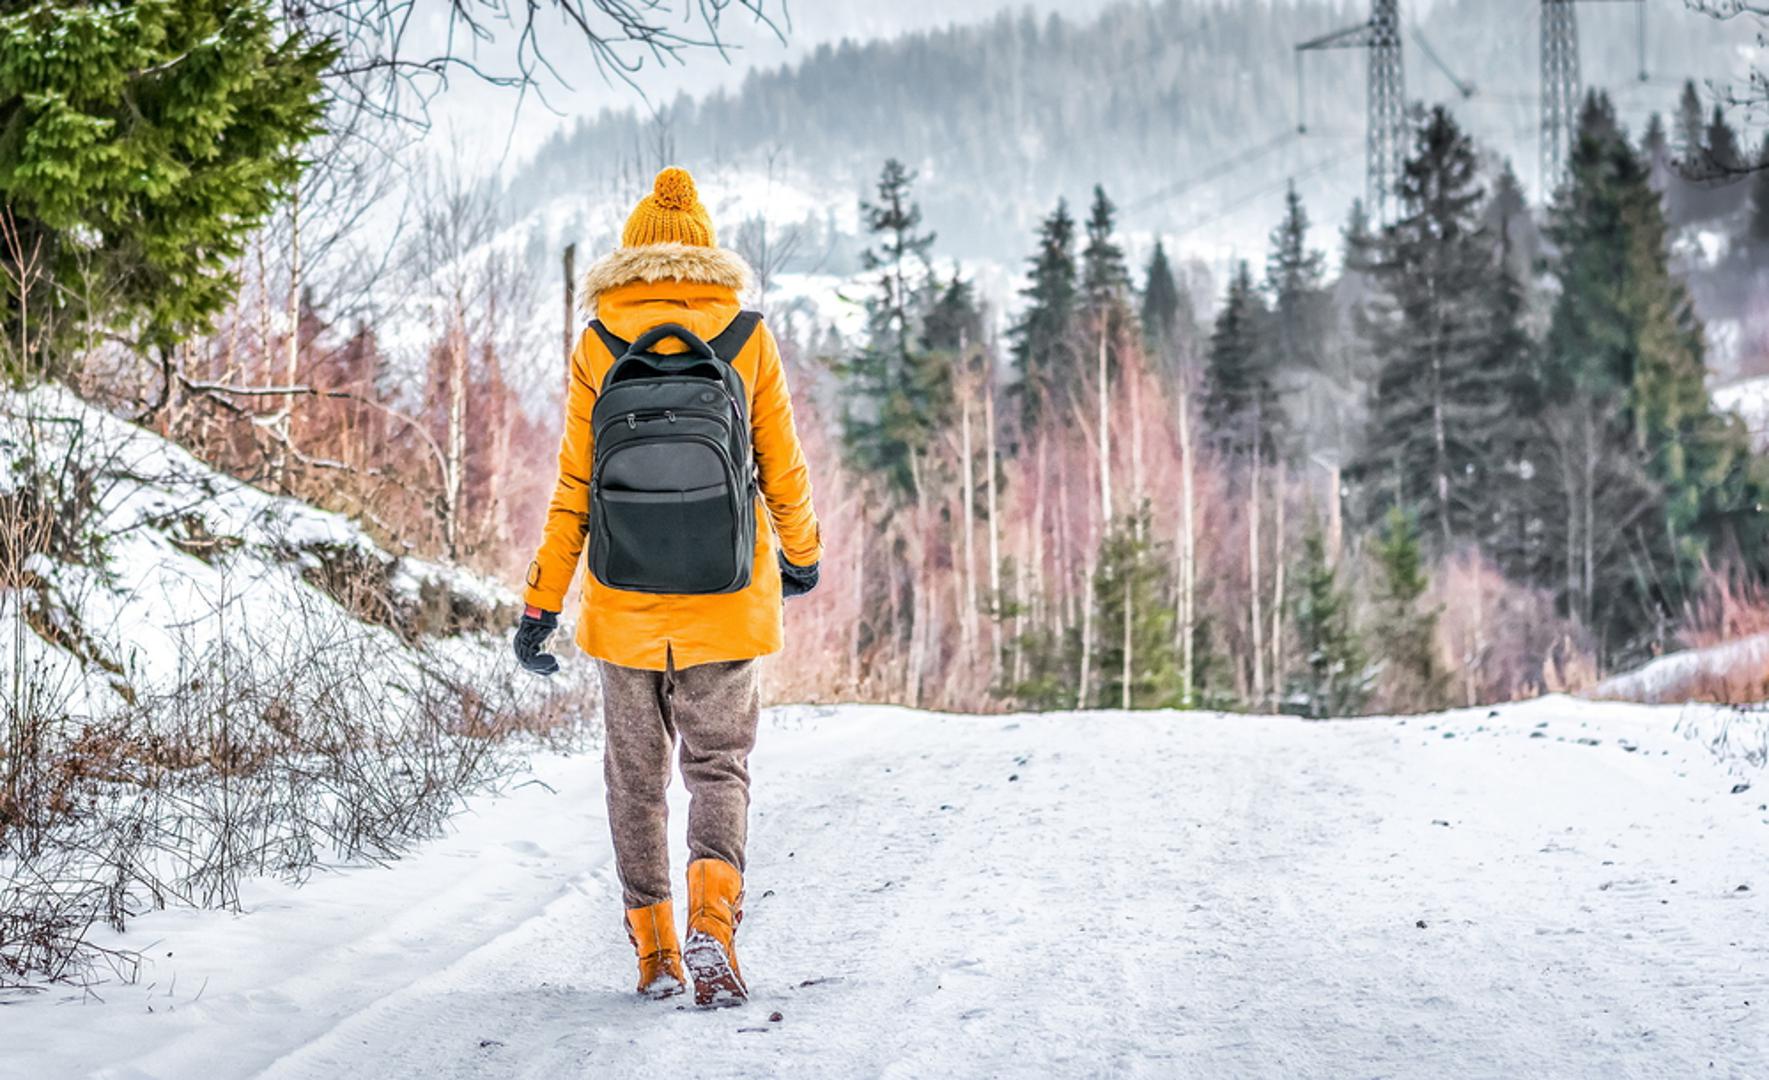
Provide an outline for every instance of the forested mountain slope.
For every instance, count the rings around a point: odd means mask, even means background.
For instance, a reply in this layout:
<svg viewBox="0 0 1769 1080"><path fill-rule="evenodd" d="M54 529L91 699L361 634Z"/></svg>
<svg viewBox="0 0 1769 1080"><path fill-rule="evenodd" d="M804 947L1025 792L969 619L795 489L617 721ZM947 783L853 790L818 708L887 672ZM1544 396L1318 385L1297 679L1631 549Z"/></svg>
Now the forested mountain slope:
<svg viewBox="0 0 1769 1080"><path fill-rule="evenodd" d="M752 75L738 92L599 115L545 145L507 184L511 206L533 207L561 197L589 206L606 199L625 202L665 158L704 172L769 170L820 196L830 213L849 216L887 154L921 171L923 207L947 254L1019 260L1033 221L1062 194L1077 202L1098 181L1120 202L1130 231L1165 233L1195 250L1258 249L1285 179L1295 176L1327 221L1336 221L1363 186L1364 60L1360 52L1315 52L1305 57L1303 116L1298 115L1294 43L1367 18L1367 5L1286 0L1253 4L1167 0L1118 5L1091 21L1019 12L976 24L878 41L821 47L801 64ZM1422 14L1417 29L1474 93L1465 100L1409 33L1405 46L1409 98L1456 103L1459 116L1485 148L1511 159L1527 185L1536 182L1537 3L1515 0L1516 18L1494 20L1492 0L1451 0ZM1687 13L1679 3L1649 4L1645 82L1639 78L1633 5L1582 13L1583 71L1588 84L1612 90L1622 119L1638 131L1650 111L1670 111L1682 78L1723 77L1738 61L1739 27Z"/></svg>

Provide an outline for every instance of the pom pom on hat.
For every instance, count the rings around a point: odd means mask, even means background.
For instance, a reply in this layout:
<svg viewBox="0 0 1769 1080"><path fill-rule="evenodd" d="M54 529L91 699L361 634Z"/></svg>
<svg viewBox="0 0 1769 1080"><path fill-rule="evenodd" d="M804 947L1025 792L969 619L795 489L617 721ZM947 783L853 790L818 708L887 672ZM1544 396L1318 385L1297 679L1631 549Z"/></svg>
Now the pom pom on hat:
<svg viewBox="0 0 1769 1080"><path fill-rule="evenodd" d="M691 175L684 169L677 167L669 167L660 172L655 179L653 197L659 207L671 210L689 210L699 202L697 191Z"/></svg>
<svg viewBox="0 0 1769 1080"><path fill-rule="evenodd" d="M665 243L676 243L707 247L716 246L715 234L709 215L700 200L692 177L686 169L670 166L657 174L652 192L641 200L627 220L622 236L623 247L634 247Z"/></svg>

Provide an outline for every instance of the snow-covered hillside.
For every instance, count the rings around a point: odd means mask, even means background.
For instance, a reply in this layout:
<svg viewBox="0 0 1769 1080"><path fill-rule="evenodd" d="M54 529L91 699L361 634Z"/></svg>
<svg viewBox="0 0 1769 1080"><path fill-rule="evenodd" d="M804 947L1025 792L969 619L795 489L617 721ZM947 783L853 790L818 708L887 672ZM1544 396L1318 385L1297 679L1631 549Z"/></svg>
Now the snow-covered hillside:
<svg viewBox="0 0 1769 1080"><path fill-rule="evenodd" d="M634 997L595 755L539 759L535 783L475 803L448 838L389 869L348 870L302 888L255 886L243 917L185 911L153 915L110 944L150 949L140 985L48 994L5 1008L7 1077L661 1077L665 1076L1758 1077L1769 1075L1768 782L1759 763L1720 760L1675 730L1685 711L1553 698L1490 710L1330 723L1170 713L960 717L869 707L772 711L757 749L748 908L739 943L755 999L745 1009L703 1012Z"/></svg>
<svg viewBox="0 0 1769 1080"><path fill-rule="evenodd" d="M0 613L10 621L21 605L32 634L0 636L0 671L30 670L39 685L65 689L73 715L97 718L145 695L166 692L190 675L190 664L226 646L275 662L296 660L303 649L349 636L362 656L378 656L387 692L397 693L405 665L424 651L489 686L507 665L506 632L517 614L514 593L463 570L384 551L355 522L289 498L273 496L209 468L178 446L87 404L61 388L0 394L0 450L8 466L0 472L0 525L27 529L34 519L52 523L52 536L17 569L26 588L0 592Z"/></svg>

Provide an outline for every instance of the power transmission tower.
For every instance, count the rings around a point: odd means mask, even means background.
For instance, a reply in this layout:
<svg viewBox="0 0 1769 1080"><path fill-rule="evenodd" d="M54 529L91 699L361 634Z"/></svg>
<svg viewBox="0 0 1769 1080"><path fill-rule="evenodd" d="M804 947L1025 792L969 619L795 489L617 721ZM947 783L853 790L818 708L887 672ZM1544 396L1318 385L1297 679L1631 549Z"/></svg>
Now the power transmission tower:
<svg viewBox="0 0 1769 1080"><path fill-rule="evenodd" d="M1575 136L1582 92L1579 41L1575 4L1581 0L1541 0L1540 66L1541 70L1540 107L1540 180L1544 202L1550 200L1566 178L1567 159ZM1639 77L1642 82L1647 78L1645 48L1645 0L1620 0L1635 4Z"/></svg>
<svg viewBox="0 0 1769 1080"><path fill-rule="evenodd" d="M1581 83L1575 0L1542 0L1540 44L1540 180L1544 201L1552 198L1565 179L1566 159L1577 121Z"/></svg>
<svg viewBox="0 0 1769 1080"><path fill-rule="evenodd" d="M1368 22L1321 36L1296 45L1297 52L1357 47L1368 50L1366 142L1366 201L1381 222L1390 222L1406 147L1406 111L1399 0L1372 0ZM1300 54L1298 58L1298 83L1300 96Z"/></svg>

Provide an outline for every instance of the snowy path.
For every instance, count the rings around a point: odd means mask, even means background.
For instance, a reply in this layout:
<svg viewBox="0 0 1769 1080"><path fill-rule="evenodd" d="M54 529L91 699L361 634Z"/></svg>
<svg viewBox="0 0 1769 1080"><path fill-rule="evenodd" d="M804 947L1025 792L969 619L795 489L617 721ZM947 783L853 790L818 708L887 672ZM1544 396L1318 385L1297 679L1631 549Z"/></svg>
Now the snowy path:
<svg viewBox="0 0 1769 1080"><path fill-rule="evenodd" d="M0 1008L0 1076L133 1078L942 1076L1769 1077L1769 776L1746 792L1699 748L1669 732L1677 712L1557 699L1488 713L1337 723L1139 715L948 718L890 709L784 710L767 725L757 757L749 908L740 942L755 998L747 1009L706 1013L634 999L601 809L598 759L544 759L539 784L478 804L453 835L391 869L338 873L299 889L259 885L248 917L174 911L139 920L124 943L155 948L141 987L111 987L102 1005L62 993Z"/></svg>

